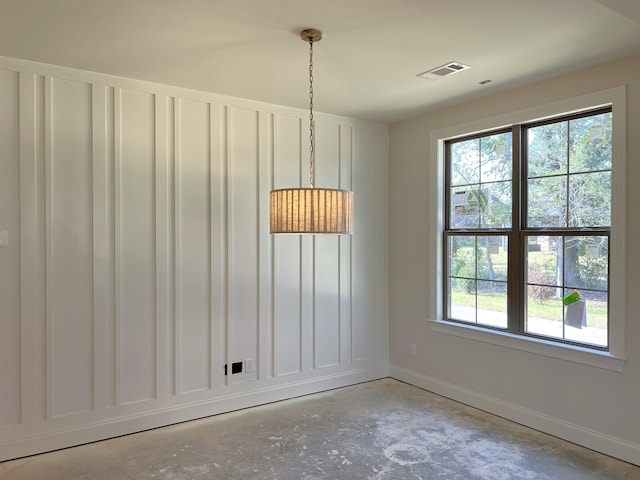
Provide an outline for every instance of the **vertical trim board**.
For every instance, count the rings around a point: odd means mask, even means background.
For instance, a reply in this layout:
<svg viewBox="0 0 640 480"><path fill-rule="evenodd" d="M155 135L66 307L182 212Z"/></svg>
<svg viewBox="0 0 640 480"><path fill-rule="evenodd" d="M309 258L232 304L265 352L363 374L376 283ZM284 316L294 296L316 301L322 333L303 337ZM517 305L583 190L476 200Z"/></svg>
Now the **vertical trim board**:
<svg viewBox="0 0 640 480"><path fill-rule="evenodd" d="M211 356L210 360L211 378L211 389L224 385L226 380L221 367L226 361L226 341L227 337L226 328L226 260L227 256L225 252L226 239L225 234L226 230L225 204L226 192L225 188L226 162L226 110L222 105L212 104L210 111L211 115L210 126L211 175L209 181L210 205L211 252L210 291L211 313Z"/></svg>
<svg viewBox="0 0 640 480"><path fill-rule="evenodd" d="M172 389L172 366L170 360L170 345L171 279L170 275L171 269L170 237L171 209L169 201L170 195L170 181L168 141L169 133L169 121L167 117L168 98L161 95L156 95L154 108L155 112L155 196L156 212L155 230L156 252L155 262L156 266L156 360L156 383L157 387L156 396L160 399L167 397Z"/></svg>
<svg viewBox="0 0 640 480"><path fill-rule="evenodd" d="M259 296L258 301L258 334L256 340L256 356L254 360L254 369L253 378L257 380L273 377L273 365L274 355L272 339L273 335L271 308L272 297L271 292L272 280L271 237L269 233L269 213L270 209L269 198L273 176L273 114L260 109L258 120L258 155L259 153L257 206L258 212L258 251L257 255L259 260L258 271Z"/></svg>
<svg viewBox="0 0 640 480"><path fill-rule="evenodd" d="M348 364L353 361L352 330L352 264L351 259L352 237L344 235L339 237L339 273L340 331L340 364ZM339 188L343 189L352 190L351 177L352 159L353 153L351 125L339 125L340 160L339 165Z"/></svg>
<svg viewBox="0 0 640 480"><path fill-rule="evenodd" d="M117 372L116 363L117 359L116 344L116 314L118 309L116 303L116 256L115 252L116 244L115 174L116 162L116 95L114 87L105 87L105 155L106 163L105 167L106 201L106 217L108 233L107 240L107 253L105 260L108 266L108 273L105 279L107 286L107 303L108 307L106 313L108 326L107 345L107 370L109 374L107 407L115 407L117 403Z"/></svg>
<svg viewBox="0 0 640 480"><path fill-rule="evenodd" d="M107 286L104 282L107 277L107 266L104 260L107 256L107 242L108 233L106 207L107 198L106 173L106 116L105 93L104 85L93 84L91 95L92 114L91 123L91 153L92 173L91 184L92 206L92 227L93 273L92 277L93 293L93 336L92 340L93 356L92 410L101 410L106 408L107 400L107 327Z"/></svg>
<svg viewBox="0 0 640 480"><path fill-rule="evenodd" d="M45 203L44 209L45 219L45 307L45 325L44 329L45 341L45 362L44 366L45 372L45 419L51 419L53 415L53 369L52 348L53 318L55 306L54 301L55 296L53 280L53 227L52 223L53 211L51 135L51 77L44 77L44 130L43 135L44 157L44 178L45 186L44 191L45 195L44 199Z"/></svg>
<svg viewBox="0 0 640 480"><path fill-rule="evenodd" d="M0 69L0 160L0 229L9 232L9 244L0 250L0 304L2 308L3 323L0 338L0 383L2 390L0 397L0 426L20 424L21 410L20 368L22 355L20 334L21 320L20 301L21 295L20 272L20 262L22 237L20 227L20 95L20 74L16 71Z"/></svg>

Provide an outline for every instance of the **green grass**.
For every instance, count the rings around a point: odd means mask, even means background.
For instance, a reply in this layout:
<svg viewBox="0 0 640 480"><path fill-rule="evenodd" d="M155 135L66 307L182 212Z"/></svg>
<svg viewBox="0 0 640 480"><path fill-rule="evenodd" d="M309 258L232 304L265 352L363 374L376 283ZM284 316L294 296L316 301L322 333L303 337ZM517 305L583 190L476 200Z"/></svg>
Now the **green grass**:
<svg viewBox="0 0 640 480"><path fill-rule="evenodd" d="M562 321L561 307L562 303L560 299L548 299L550 300L534 301L528 305L528 313L529 317L558 321ZM546 277L555 277L556 257L552 252L528 252L528 264L537 266L537 272L541 272ZM587 305L587 319L590 326L601 328L607 328L607 307L606 302L588 300ZM491 311L504 312L505 298L504 293L479 292L482 297L482 308ZM507 279L508 253L501 247L498 253L491 254L492 267L496 279ZM475 307L476 301L474 294L465 293L463 289L455 289L452 293L452 302L457 305ZM459 261L473 259L473 250L469 247L460 247ZM460 276L466 276L464 271Z"/></svg>
<svg viewBox="0 0 640 480"><path fill-rule="evenodd" d="M552 300L537 302L531 302L528 306L528 315L532 317L558 321L561 321L559 306L562 300ZM607 307L605 302L587 301L587 317L589 326L601 328L607 328ZM503 312L505 300L504 294L498 293L481 293L482 299L483 309L494 311ZM452 295L452 303L456 305L475 307L476 302L475 295L456 290Z"/></svg>

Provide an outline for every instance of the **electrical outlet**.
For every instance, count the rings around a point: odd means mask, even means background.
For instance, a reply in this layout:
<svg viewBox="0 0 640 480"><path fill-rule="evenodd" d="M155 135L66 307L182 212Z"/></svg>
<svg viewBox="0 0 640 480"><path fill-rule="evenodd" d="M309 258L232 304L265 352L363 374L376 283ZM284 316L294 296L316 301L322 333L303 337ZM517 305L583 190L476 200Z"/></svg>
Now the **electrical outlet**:
<svg viewBox="0 0 640 480"><path fill-rule="evenodd" d="M253 359L250 358L245 360L245 371L246 373L250 373L253 372Z"/></svg>
<svg viewBox="0 0 640 480"><path fill-rule="evenodd" d="M233 374L242 373L243 369L243 362L233 362L231 365L231 374ZM226 363L224 366L224 376L228 375L228 366Z"/></svg>
<svg viewBox="0 0 640 480"><path fill-rule="evenodd" d="M9 243L9 232L6 230L1 230L0 233L0 247L7 247Z"/></svg>
<svg viewBox="0 0 640 480"><path fill-rule="evenodd" d="M410 343L409 346L409 351L410 355L416 355L416 344L414 343Z"/></svg>
<svg viewBox="0 0 640 480"><path fill-rule="evenodd" d="M231 366L231 373L233 374L242 373L243 367L243 362L233 362Z"/></svg>

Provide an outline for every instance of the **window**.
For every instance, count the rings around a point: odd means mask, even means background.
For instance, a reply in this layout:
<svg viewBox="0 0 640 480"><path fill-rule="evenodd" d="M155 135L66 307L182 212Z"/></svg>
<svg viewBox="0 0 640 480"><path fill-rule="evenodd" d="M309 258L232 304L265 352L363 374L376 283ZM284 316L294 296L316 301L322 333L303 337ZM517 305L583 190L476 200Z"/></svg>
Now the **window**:
<svg viewBox="0 0 640 480"><path fill-rule="evenodd" d="M620 371L624 362L624 216L624 87L482 121L432 132L432 154L440 160L432 170L443 183L430 197L438 208L431 211L431 219L441 238L431 247L431 257L437 266L431 291L434 317L433 330Z"/></svg>
<svg viewBox="0 0 640 480"><path fill-rule="evenodd" d="M531 124L517 125L506 131L496 131L445 142L446 223L444 232L447 255L445 293L446 318L502 329L515 333L536 336L608 350L608 290L609 238L611 219L611 145L612 119L611 108Z"/></svg>

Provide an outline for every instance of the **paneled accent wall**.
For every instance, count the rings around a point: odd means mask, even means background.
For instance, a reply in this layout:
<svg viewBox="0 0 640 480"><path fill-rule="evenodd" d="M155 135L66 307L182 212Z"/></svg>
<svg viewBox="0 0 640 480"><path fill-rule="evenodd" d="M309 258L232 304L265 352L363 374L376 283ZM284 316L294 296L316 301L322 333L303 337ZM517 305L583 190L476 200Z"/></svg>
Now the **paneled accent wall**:
<svg viewBox="0 0 640 480"><path fill-rule="evenodd" d="M352 189L356 198L353 236L270 236L268 229L268 201L270 189L309 184L307 111L87 72L0 57L0 232L7 232L8 243L0 248L0 461L367 380L387 376L386 233L387 126L318 113L316 128L317 185ZM242 363L242 373L231 374L232 362Z"/></svg>

